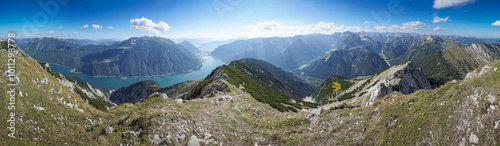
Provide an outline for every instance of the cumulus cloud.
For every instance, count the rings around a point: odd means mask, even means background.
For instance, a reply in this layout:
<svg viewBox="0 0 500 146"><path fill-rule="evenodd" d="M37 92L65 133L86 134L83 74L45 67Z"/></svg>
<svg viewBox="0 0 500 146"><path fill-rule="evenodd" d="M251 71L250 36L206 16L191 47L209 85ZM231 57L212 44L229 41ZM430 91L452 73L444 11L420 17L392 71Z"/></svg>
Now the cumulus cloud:
<svg viewBox="0 0 500 146"><path fill-rule="evenodd" d="M449 21L449 17L443 18L439 18L441 17L437 16L437 14L434 14L433 24L434 23L448 22Z"/></svg>
<svg viewBox="0 0 500 146"><path fill-rule="evenodd" d="M62 29L63 27L64 26L60 26L58 27Z"/></svg>
<svg viewBox="0 0 500 146"><path fill-rule="evenodd" d="M166 23L162 21L155 23L151 20L147 18L144 17L140 18L132 19L130 20L131 28L134 28L140 31L151 33L159 34L159 32L169 30L171 27Z"/></svg>
<svg viewBox="0 0 500 146"><path fill-rule="evenodd" d="M471 4L475 2L477 0L434 0L434 3L433 8L438 9L446 8L450 7L461 6Z"/></svg>
<svg viewBox="0 0 500 146"><path fill-rule="evenodd" d="M368 21L364 21L363 24L369 24L369 22Z"/></svg>
<svg viewBox="0 0 500 146"><path fill-rule="evenodd" d="M78 34L78 32L73 32L73 34Z"/></svg>
<svg viewBox="0 0 500 146"><path fill-rule="evenodd" d="M85 24L81 27L78 28L84 30L88 28L90 26L87 24Z"/></svg>
<svg viewBox="0 0 500 146"><path fill-rule="evenodd" d="M497 21L491 24L491 26L500 26L500 20L497 20Z"/></svg>
<svg viewBox="0 0 500 146"><path fill-rule="evenodd" d="M411 21L409 22L403 23L402 25L398 25L382 26L376 26L372 29L369 31L382 32L414 32L422 30L425 30L427 25L426 24L419 21Z"/></svg>
<svg viewBox="0 0 500 146"><path fill-rule="evenodd" d="M97 24L92 24L91 28L94 29L102 29L102 26Z"/></svg>
<svg viewBox="0 0 500 146"><path fill-rule="evenodd" d="M49 31L50 34L54 34L56 32L52 31Z"/></svg>
<svg viewBox="0 0 500 146"><path fill-rule="evenodd" d="M432 30L436 31L443 30L443 28L439 26L436 27Z"/></svg>
<svg viewBox="0 0 500 146"><path fill-rule="evenodd" d="M110 26L105 27L108 29L114 29L114 27Z"/></svg>

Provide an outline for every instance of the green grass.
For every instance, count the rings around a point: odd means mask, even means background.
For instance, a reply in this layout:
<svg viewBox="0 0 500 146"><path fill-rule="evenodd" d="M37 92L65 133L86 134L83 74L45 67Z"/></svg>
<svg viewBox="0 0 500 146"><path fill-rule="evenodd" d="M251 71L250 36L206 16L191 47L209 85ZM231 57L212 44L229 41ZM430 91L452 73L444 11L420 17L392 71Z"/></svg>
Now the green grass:
<svg viewBox="0 0 500 146"><path fill-rule="evenodd" d="M246 89L242 89L250 93L257 101L267 103L272 107L282 112L289 111L289 110L294 111L292 108L282 104L291 105L298 108L302 106L298 103L302 103L308 107L316 107L316 105L312 103L302 102L304 101L299 101L295 103L290 102L290 97L289 97L278 92L258 82L254 79L249 76L236 67L230 67L224 65L224 71L231 79L227 81L237 87L244 84Z"/></svg>
<svg viewBox="0 0 500 146"><path fill-rule="evenodd" d="M104 111L108 110L107 109L106 102L101 100L88 97L86 94L77 87L75 87L74 90L83 100L88 101L88 103L97 109Z"/></svg>

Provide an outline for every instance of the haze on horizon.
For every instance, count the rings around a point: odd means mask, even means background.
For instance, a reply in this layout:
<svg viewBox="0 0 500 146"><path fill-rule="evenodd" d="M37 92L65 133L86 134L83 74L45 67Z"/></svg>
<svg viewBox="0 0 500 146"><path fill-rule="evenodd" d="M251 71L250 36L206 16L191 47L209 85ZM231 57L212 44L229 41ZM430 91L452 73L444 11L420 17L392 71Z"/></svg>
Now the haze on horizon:
<svg viewBox="0 0 500 146"><path fill-rule="evenodd" d="M372 32L401 32L425 34L471 36L482 38L500 38L500 11L497 7L500 1L488 0L428 0L424 1L406 0L388 0L380 1L362 0L340 1L318 0L314 1L298 0L221 0L199 1L194 0L134 1L119 1L115 0L105 1L90 0L86 1L68 0L44 0L37 2L22 0L5 2L6 7L5 12L12 12L1 16L0 36L6 36L10 32L16 32L18 38L39 37L54 37L84 39L125 39L136 36L157 36L173 38L220 40L243 38L272 37L276 36L283 37L316 33L328 34L347 31L359 32L363 31Z"/></svg>

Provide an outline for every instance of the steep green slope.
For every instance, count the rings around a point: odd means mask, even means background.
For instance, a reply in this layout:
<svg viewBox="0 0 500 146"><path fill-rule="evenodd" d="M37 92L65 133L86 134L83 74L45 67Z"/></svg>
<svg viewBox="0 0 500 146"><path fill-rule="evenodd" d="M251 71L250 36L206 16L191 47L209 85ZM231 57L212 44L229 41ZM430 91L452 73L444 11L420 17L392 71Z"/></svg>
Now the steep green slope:
<svg viewBox="0 0 500 146"><path fill-rule="evenodd" d="M475 43L469 46L461 46L455 45L448 48L444 50L439 50L433 53L425 58L421 62L417 63L429 77L429 78L434 86L438 86L443 84L448 81L456 79L463 79L467 73L472 71L473 69L490 64L499 59L500 59L500 47L499 45L484 43Z"/></svg>
<svg viewBox="0 0 500 146"><path fill-rule="evenodd" d="M264 75L250 76L247 74L241 66L237 65L238 66L224 66L224 71L231 79L228 80L228 82L235 86L239 86L243 85L244 89L242 90L249 92L252 96L254 98L258 101L263 102L268 104L272 107L280 111L297 111L297 109L295 108L302 109L302 105L309 107L315 107L315 104L300 101L292 102L290 97L273 89L267 85L266 85L257 81L259 80L271 80L267 83L274 83L273 87L281 87L288 86L275 78Z"/></svg>
<svg viewBox="0 0 500 146"><path fill-rule="evenodd" d="M35 60L16 54L15 73L20 82L17 86L6 86L11 83L7 77L2 76L0 80L0 94L3 98L0 98L0 114L5 116L0 116L1 124L4 128L0 130L3 135L0 138L0 145L57 145L63 143L75 145L97 145L94 136L100 132L86 125L89 125L89 120L95 120L106 116L106 114L86 103L87 99L79 94L75 93L73 89L78 89L75 85L68 81L56 78L45 69ZM11 138L6 135L12 132L6 128L13 123L15 124L15 135L16 139ZM8 52L2 48L0 51L0 60L7 60ZM4 73L7 68L7 63L0 63L0 71ZM13 122L7 122L11 113L15 114ZM8 91L14 89L14 98L11 97ZM9 106L9 102L15 103Z"/></svg>
<svg viewBox="0 0 500 146"><path fill-rule="evenodd" d="M333 93L333 87L332 89L333 82L337 83L341 85L341 90L337 91L338 92L343 92L349 89L356 81L357 80L349 79L345 78L345 77L335 75L327 79L312 93L311 97L316 100L316 102L323 104L326 104L330 102L329 99L330 101L331 96L335 95L335 93ZM348 94L344 93L343 93L338 96L338 101L346 100L346 99L350 98ZM347 96L342 96L345 94Z"/></svg>
<svg viewBox="0 0 500 146"><path fill-rule="evenodd" d="M243 90L248 92L256 99L261 102L268 103L273 107L281 111L289 111L287 110L297 111L295 108L302 109L302 105L310 107L315 105L300 100L311 94L315 90L302 80L292 74L281 69L264 61L255 59L243 59L241 60L233 61L227 66L221 66L217 68L192 90L183 97L184 99L205 98L213 96L216 92L226 92L229 87L225 82L228 82L237 87L239 87ZM292 99L296 99L293 102Z"/></svg>
<svg viewBox="0 0 500 146"><path fill-rule="evenodd" d="M235 66L243 70L248 74L253 77L260 82L267 85L276 90L288 96L292 97L296 99L301 99L311 94L315 90L311 87L301 79L289 72L283 70L269 63L262 60L248 58L232 62L233 64L228 66ZM277 79L281 82L285 83L284 87L279 87L279 83L269 82L274 79L260 78L259 79L260 75L265 75Z"/></svg>

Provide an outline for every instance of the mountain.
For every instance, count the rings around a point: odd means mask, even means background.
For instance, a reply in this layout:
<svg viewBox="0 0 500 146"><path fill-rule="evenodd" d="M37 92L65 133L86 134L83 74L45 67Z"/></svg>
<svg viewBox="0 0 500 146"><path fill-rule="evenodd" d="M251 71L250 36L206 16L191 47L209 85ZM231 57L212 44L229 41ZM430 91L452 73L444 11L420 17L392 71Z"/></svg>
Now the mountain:
<svg viewBox="0 0 500 146"><path fill-rule="evenodd" d="M390 41L396 38L401 37L399 38L410 37L419 37L420 35L421 34L413 33L395 32L361 32L365 35L378 42L382 43L382 44Z"/></svg>
<svg viewBox="0 0 500 146"><path fill-rule="evenodd" d="M431 85L427 77L422 70L417 68L413 62L408 62L408 63L396 65L389 67L380 72L373 75L365 79L360 80L352 79L348 79L344 77L335 75L325 80L316 90L312 95L312 98L316 101L324 104L336 101L341 101L356 97L361 98L365 98L362 104L367 105L371 104L378 99L395 91L405 94L409 94L421 89L432 89ZM336 82L340 84L342 88L334 95L332 87L332 82Z"/></svg>
<svg viewBox="0 0 500 146"><path fill-rule="evenodd" d="M221 45L230 43L236 40L228 40L226 41L214 41L203 43L197 46L198 49L199 47L199 49L204 51L211 52L215 49Z"/></svg>
<svg viewBox="0 0 500 146"><path fill-rule="evenodd" d="M411 47L415 46L419 43L418 40L411 36L406 36L408 37L398 37L392 40L385 43L382 48L380 53L386 57L387 58L396 58L406 53Z"/></svg>
<svg viewBox="0 0 500 146"><path fill-rule="evenodd" d="M361 33L355 33L350 35L349 36L349 37L342 41L342 42L339 46L338 50L346 50L351 48L356 47L362 46L371 50L375 52L380 52L381 45L380 43Z"/></svg>
<svg viewBox="0 0 500 146"><path fill-rule="evenodd" d="M94 76L118 76L133 77L162 76L189 72L197 70L201 67L201 61L194 55L188 51L180 48L174 43L168 39L157 37L134 37L119 44L115 44L112 49L97 53L85 55L79 60L84 64L79 67L79 70L84 73Z"/></svg>
<svg viewBox="0 0 500 146"><path fill-rule="evenodd" d="M184 49L185 49L194 54L200 53L201 51L189 42L187 41L183 41L183 42L176 44L182 47Z"/></svg>
<svg viewBox="0 0 500 146"><path fill-rule="evenodd" d="M381 56L377 53L363 46L358 46L353 48L340 50L332 51L322 56L321 58L317 59L311 63L303 66L298 69L293 71L295 73L324 79L330 77L334 75L338 75L343 76L350 78L354 78L360 76L367 76L371 75L388 67L389 66Z"/></svg>
<svg viewBox="0 0 500 146"><path fill-rule="evenodd" d="M36 38L24 49L28 54L42 61L60 65L68 67L92 76L108 76L131 77L162 76L189 72L201 68L201 60L187 50L182 49L177 45L168 39L157 37L134 37L119 43L111 45L89 45L78 47L63 40L58 38Z"/></svg>
<svg viewBox="0 0 500 146"><path fill-rule="evenodd" d="M232 86L234 86L249 93L257 100L268 104L280 111L297 111L297 108L302 110L302 106L315 106L312 104L300 101L312 93L314 89L297 77L292 74L274 66L271 64L261 60L251 59L243 59L236 61L232 61L228 66L224 65L217 68L193 89L190 93L186 94L183 98L188 99L200 98L213 96L215 93L224 92L228 92Z"/></svg>
<svg viewBox="0 0 500 146"><path fill-rule="evenodd" d="M484 43L483 41L475 37L466 37L455 35L451 35L453 36L447 36L444 38L450 39L456 42L461 45L470 45L474 43Z"/></svg>
<svg viewBox="0 0 500 146"><path fill-rule="evenodd" d="M0 113L7 116L0 116L0 121L5 121L4 136L0 137L0 145L57 145L63 143L78 145L222 145L323 145L327 143L331 145L404 145L409 143L419 145L495 145L500 138L498 125L500 84L497 79L500 78L499 61L477 70L478 74L466 79L448 83L435 89L423 90L411 89L426 84L420 81L425 78L417 68L409 63L394 66L367 79L361 80L353 80L353 85L340 92L352 93L355 97L332 103L316 108L309 103L294 100L259 82L249 75L251 69L241 65L222 66L215 70L203 81L183 83L162 89L147 96L144 101L133 104L124 104L105 110L99 110L79 91L78 85L65 79L60 79L37 61L27 55L23 55L22 50L16 48L16 75L18 79L14 78L18 85L8 87L15 88L15 97L11 98L10 89L0 88L0 102L4 103L15 102L15 109L9 104L0 107ZM189 90L188 87L194 87L190 90L213 91L205 97L184 101L178 99L189 93L179 92ZM368 95L379 95L367 90L373 88L381 91L400 90L371 100ZM212 80L228 86L223 90L215 90L220 87L210 83L202 88L201 82ZM1 43L0 60L7 60L10 54L5 50L6 43ZM283 97L287 103L271 104L260 99L276 99ZM0 78L0 86L10 83L8 77ZM0 63L0 72L5 73L8 66ZM283 113L271 105L286 107ZM338 77L333 79L338 81L346 79ZM410 94L405 91L416 91ZM8 137L14 135L16 139Z"/></svg>
<svg viewBox="0 0 500 146"><path fill-rule="evenodd" d="M499 40L494 43L499 43L500 45L500 40Z"/></svg>
<svg viewBox="0 0 500 146"><path fill-rule="evenodd" d="M469 71L470 72L476 68L488 65L500 59L500 45L496 44L482 43L475 43L468 46L463 46L455 45L448 48L444 50L438 50L434 52L421 61L417 63L422 69L429 77L433 86L438 86L455 79L463 79Z"/></svg>
<svg viewBox="0 0 500 146"><path fill-rule="evenodd" d="M148 80L149 81L141 81L119 89L115 91L111 94L111 96L110 100L118 104L126 103L130 103L143 102L145 99L147 97L155 91L159 89L159 85L156 82Z"/></svg>
<svg viewBox="0 0 500 146"><path fill-rule="evenodd" d="M301 39L300 38L296 40L285 49L283 53L283 61L281 62L276 65L280 65L283 69L288 70L294 69L300 66L297 66L304 63L306 63L305 62L315 58L324 54L324 50L321 49L321 47L314 46L310 43L306 43Z"/></svg>
<svg viewBox="0 0 500 146"><path fill-rule="evenodd" d="M450 46L458 44L452 40L448 39L438 36L426 35L422 35L415 40L411 42L411 38L403 39L395 39L394 41L388 42L384 45L394 46L394 44L411 44L407 50L405 46L400 48L401 52L399 53L405 52L400 56L393 55L396 58L387 58L387 61L391 64L399 64L404 63L410 61L419 62L432 53L437 50L441 50L445 49ZM383 52L388 54L391 52ZM406 52L403 51L406 50Z"/></svg>
<svg viewBox="0 0 500 146"><path fill-rule="evenodd" d="M261 38L242 40L235 41L231 43L222 45L216 48L211 54L211 56L215 57L225 62L229 62L233 60L237 60L245 58L250 58L261 59L286 70L292 70L304 64L308 61L318 57L327 52L337 47L338 43L339 43L353 33L350 32L345 32L341 33L335 33L330 35L320 34L302 35L291 37L281 37Z"/></svg>

